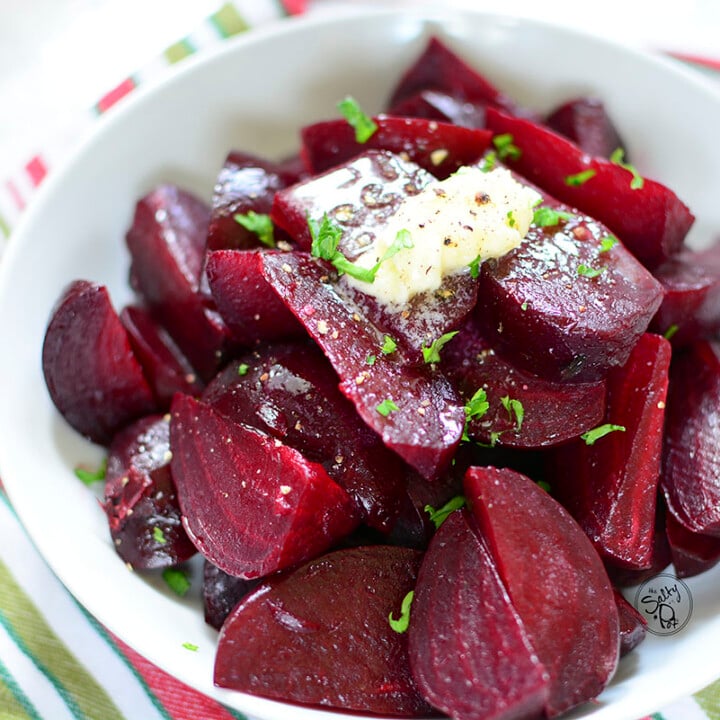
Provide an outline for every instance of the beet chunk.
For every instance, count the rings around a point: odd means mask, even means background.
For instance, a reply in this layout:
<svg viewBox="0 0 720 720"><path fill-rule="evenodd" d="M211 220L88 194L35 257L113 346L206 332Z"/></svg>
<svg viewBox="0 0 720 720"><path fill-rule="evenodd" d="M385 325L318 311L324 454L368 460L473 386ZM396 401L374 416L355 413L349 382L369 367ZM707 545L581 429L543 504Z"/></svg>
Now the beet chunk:
<svg viewBox="0 0 720 720"><path fill-rule="evenodd" d="M286 344L265 347L232 363L211 382L203 397L204 401L234 421L253 426L299 451L306 459L322 464L329 476L350 495L362 520L380 531L388 532L399 513L401 500L404 494L404 479L412 472L397 456L386 448L380 437L364 424L352 405L338 389L338 377L323 354L314 345ZM237 372L240 366L245 374Z"/></svg>
<svg viewBox="0 0 720 720"><path fill-rule="evenodd" d="M449 463L461 437L464 421L464 412L454 391L445 378L429 366L413 366L399 349L389 355L380 352L384 342L383 332L362 317L360 310L339 296L329 280L326 267L303 253L286 253L282 255L263 255L265 277L323 350L341 379L340 389L353 403L358 413L368 426L381 436L385 444L428 479L436 478ZM375 357L374 364L367 364L370 355Z"/></svg>
<svg viewBox="0 0 720 720"><path fill-rule="evenodd" d="M614 594L618 610L620 626L620 656L623 657L638 646L645 639L647 632L647 623L645 619L624 597L619 591L615 590Z"/></svg>
<svg viewBox="0 0 720 720"><path fill-rule="evenodd" d="M646 334L641 339L622 368L613 369L608 376L607 410L603 422L623 427L625 431L614 431L589 445L580 438L561 447L554 452L548 473L555 497L564 504L592 541L600 554L614 563L633 569L647 568L652 564L657 492L660 473L666 400L671 349L668 341L658 335Z"/></svg>
<svg viewBox="0 0 720 720"><path fill-rule="evenodd" d="M472 438L481 443L520 448L538 448L560 444L600 424L605 410L605 383L601 381L590 383L563 383L548 381L515 368L497 354L479 332L475 323L469 321L442 353L442 369L456 386L463 401L468 402L479 389L485 388L489 407L488 412L469 421L467 431ZM510 407L503 406L502 397L521 402L524 417L520 423Z"/></svg>
<svg viewBox="0 0 720 720"><path fill-rule="evenodd" d="M313 561L293 571L268 579L240 603L227 620L221 631L215 665L215 685L292 702L386 715L421 717L433 713L414 687L407 658L407 636L391 629L388 620L390 614L398 615L404 597L414 587L421 554L410 549L385 546L373 546L340 550Z"/></svg>
<svg viewBox="0 0 720 720"><path fill-rule="evenodd" d="M343 119L319 122L302 128L303 154L314 173L320 173L349 160L370 149L385 150L397 154L406 154L409 159L439 179L444 179L464 165L468 165L478 160L490 144L491 132L481 129L467 128L423 118L380 116L374 118L378 130L364 143L358 143L355 138L355 129Z"/></svg>
<svg viewBox="0 0 720 720"><path fill-rule="evenodd" d="M477 317L487 339L498 353L518 367L550 380L580 382L593 382L603 378L611 367L623 365L661 303L662 288L643 266L639 264L620 242L605 250L610 233L600 224L588 217L575 214L571 209L546 197L544 205L554 210L571 214L570 218L559 218L556 224L543 227L533 223L522 245L501 258L481 264Z"/></svg>
<svg viewBox="0 0 720 720"><path fill-rule="evenodd" d="M133 420L156 411L156 402L138 361L134 354L126 331L112 305L106 287L79 279L71 283L64 291L53 310L45 335L42 352L42 365L44 377L51 399L65 420L78 432L99 444L108 444L116 432Z"/></svg>
<svg viewBox="0 0 720 720"><path fill-rule="evenodd" d="M301 177L297 172L289 171L286 167L246 153L234 151L228 155L216 181L212 201L211 212L207 236L207 250L234 249L250 249L262 246L257 235L244 227L234 219L236 214L244 215L251 211L260 214L269 214L274 195L278 191L298 181Z"/></svg>
<svg viewBox="0 0 720 720"><path fill-rule="evenodd" d="M485 123L485 105L465 102L446 94L432 90L424 90L399 102L388 109L388 115L410 117L419 117L447 122L463 127L476 128L483 128Z"/></svg>
<svg viewBox="0 0 720 720"><path fill-rule="evenodd" d="M707 535L690 531L678 522L670 512L666 517L666 532L673 564L678 577L690 577L700 574L713 567L720 561L720 537Z"/></svg>
<svg viewBox="0 0 720 720"><path fill-rule="evenodd" d="M243 346L252 346L263 341L271 341L305 336L305 330L286 307L263 277L260 251L219 250L208 253L207 274L210 290L219 312L232 335L233 342Z"/></svg>
<svg viewBox="0 0 720 720"><path fill-rule="evenodd" d="M348 495L329 478L321 466L307 461L297 452L253 428L232 422L205 404L179 394L173 401L170 440L172 455L171 470L176 483L185 529L198 550L214 564L229 574L246 579L252 579L302 562L323 552L358 524Z"/></svg>
<svg viewBox="0 0 720 720"><path fill-rule="evenodd" d="M507 718L539 718L548 696L548 675L538 660L485 544L472 529L473 519L465 510L453 513L445 520L431 542L420 569L411 610L409 633L409 654L412 673L419 690L432 705L452 717L465 720L499 720Z"/></svg>
<svg viewBox="0 0 720 720"><path fill-rule="evenodd" d="M153 415L138 420L116 435L110 447L106 475L104 510L108 519L111 536L118 555L134 569L165 568L185 561L195 554L196 550L182 527L180 509L174 484L170 473L169 422L165 416Z"/></svg>
<svg viewBox="0 0 720 720"><path fill-rule="evenodd" d="M545 123L548 127L572 141L587 155L609 158L614 151L625 146L606 111L603 103L600 99L591 97L581 97L566 102L555 109L547 116Z"/></svg>
<svg viewBox="0 0 720 720"><path fill-rule="evenodd" d="M203 380L208 381L222 365L229 333L214 308L204 284L204 256L209 214L207 206L198 198L173 186L161 186L142 198L137 204L132 225L125 238L132 258L130 274L132 286L139 294L156 319L170 334Z"/></svg>
<svg viewBox="0 0 720 720"><path fill-rule="evenodd" d="M678 521L690 531L720 537L720 418L720 342L698 341L689 346L685 352L674 359L671 369L665 432L665 442L661 485L670 511Z"/></svg>
<svg viewBox="0 0 720 720"><path fill-rule="evenodd" d="M619 621L613 590L599 556L582 530L562 506L531 480L511 470L488 468L470 468L465 477L466 498L497 567L498 571L538 658L550 676L549 698L545 708L548 717L553 717L598 695L610 680L617 666L619 647Z"/></svg>
<svg viewBox="0 0 720 720"><path fill-rule="evenodd" d="M509 116L492 108L487 108L487 126L497 134L512 134L513 144L521 151L518 158L507 157L507 163L514 169L562 201L576 207L606 225L647 268L654 268L679 251L695 218L686 206L670 189L645 177L641 187L630 186L634 179L632 173L618 165L604 159L586 155L574 143L530 121ZM568 183L566 178L591 169L595 174L584 182L577 184Z"/></svg>
<svg viewBox="0 0 720 720"><path fill-rule="evenodd" d="M205 559L203 569L203 598L204 616L206 623L217 630L220 630L227 617L243 597L256 587L261 580L246 580L229 575Z"/></svg>

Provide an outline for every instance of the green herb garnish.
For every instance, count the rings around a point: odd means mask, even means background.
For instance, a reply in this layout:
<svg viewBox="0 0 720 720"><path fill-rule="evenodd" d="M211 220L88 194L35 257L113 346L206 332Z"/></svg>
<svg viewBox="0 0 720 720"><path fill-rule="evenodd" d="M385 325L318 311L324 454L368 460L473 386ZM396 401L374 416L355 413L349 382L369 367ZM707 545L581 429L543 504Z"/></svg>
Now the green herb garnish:
<svg viewBox="0 0 720 720"><path fill-rule="evenodd" d="M79 466L74 469L74 473L78 479L80 479L84 484L89 486L95 483L105 480L107 468L107 460L105 457L97 469L93 471Z"/></svg>
<svg viewBox="0 0 720 720"><path fill-rule="evenodd" d="M466 501L465 497L460 495L452 498L444 505L436 510L436 509L429 505L425 505L424 510L429 516L430 521L434 524L437 530L449 515L454 511L466 506Z"/></svg>
<svg viewBox="0 0 720 720"><path fill-rule="evenodd" d="M355 130L355 138L358 143L365 144L379 128L372 118L365 114L360 107L359 103L352 96L347 96L336 105L350 126Z"/></svg>
<svg viewBox="0 0 720 720"><path fill-rule="evenodd" d="M183 648L190 651L195 652L199 649L198 646L192 643L188 642L184 642L182 645Z"/></svg>
<svg viewBox="0 0 720 720"><path fill-rule="evenodd" d="M385 335L383 341L381 348L381 352L387 355L392 353L397 350L397 344L395 340L389 335Z"/></svg>
<svg viewBox="0 0 720 720"><path fill-rule="evenodd" d="M533 224L539 227L548 227L558 225L561 220L569 220L574 217L572 214L562 211L555 210L546 206L541 206L534 211L533 220Z"/></svg>
<svg viewBox="0 0 720 720"><path fill-rule="evenodd" d="M491 151L485 154L481 168L481 171L486 173L492 171L495 167L497 159L497 152Z"/></svg>
<svg viewBox="0 0 720 720"><path fill-rule="evenodd" d="M167 540L163 531L160 527L156 526L153 529L153 539L158 543L163 545L167 543Z"/></svg>
<svg viewBox="0 0 720 720"><path fill-rule="evenodd" d="M665 332L663 336L666 340L670 340L679 330L679 326L676 324L671 324Z"/></svg>
<svg viewBox="0 0 720 720"><path fill-rule="evenodd" d="M632 174L632 179L630 185L632 190L641 189L644 185L644 179L632 164L624 162L624 148L617 148L610 156L610 162L619 166L628 171Z"/></svg>
<svg viewBox="0 0 720 720"><path fill-rule="evenodd" d="M375 364L376 360L376 355L372 354L369 354L366 358L365 363L371 366Z"/></svg>
<svg viewBox="0 0 720 720"><path fill-rule="evenodd" d="M238 375L241 376L246 376L249 371L249 365L245 363L241 363L238 367Z"/></svg>
<svg viewBox="0 0 720 720"><path fill-rule="evenodd" d="M603 266L599 268L594 268L584 264L580 264L577 268L578 275L589 278L595 278L599 276L607 270L607 266Z"/></svg>
<svg viewBox="0 0 720 720"><path fill-rule="evenodd" d="M508 226L513 229L516 225L514 214L512 210L511 210L507 212L507 213Z"/></svg>
<svg viewBox="0 0 720 720"><path fill-rule="evenodd" d="M422 351L424 362L428 364L440 362L440 351L448 342L458 334L458 331L453 331L444 334L432 342L432 344L428 347L422 347Z"/></svg>
<svg viewBox="0 0 720 720"><path fill-rule="evenodd" d="M190 580L185 572L177 568L170 567L164 569L162 573L162 577L170 589L179 596L184 596L188 591L190 587Z"/></svg>
<svg viewBox="0 0 720 720"><path fill-rule="evenodd" d="M551 487L550 484L545 481L541 480L538 480L536 484L542 489L548 493L552 492L551 491Z"/></svg>
<svg viewBox="0 0 720 720"><path fill-rule="evenodd" d="M414 591L409 591L403 599L401 605L401 613L399 619L394 619L392 611L388 616L388 621L392 629L397 633L401 634L406 632L409 626L411 605L414 597Z"/></svg>
<svg viewBox="0 0 720 720"><path fill-rule="evenodd" d="M493 139L493 144L497 151L499 158L503 160L509 158L513 160L516 160L520 158L522 154L521 150L514 144L512 134L506 133L504 134L496 135Z"/></svg>
<svg viewBox="0 0 720 720"><path fill-rule="evenodd" d="M398 411L400 408L389 398L385 398L376 408L377 412L384 417L388 417L391 412Z"/></svg>
<svg viewBox="0 0 720 720"><path fill-rule="evenodd" d="M624 426L607 423L590 430L580 436L587 445L590 446L594 445L596 441L609 434L616 431L625 432L626 428Z"/></svg>
<svg viewBox="0 0 720 720"><path fill-rule="evenodd" d="M466 404L464 408L465 418L465 426L463 431L462 440L468 442L471 440L468 433L468 424L471 420L480 418L486 414L489 409L489 403L487 399L487 395L485 389L479 388L472 397Z"/></svg>
<svg viewBox="0 0 720 720"><path fill-rule="evenodd" d="M599 253L607 252L613 248L619 241L615 236L609 235L602 238L600 244Z"/></svg>
<svg viewBox="0 0 720 720"><path fill-rule="evenodd" d="M251 232L256 234L260 242L268 247L272 248L276 247L274 238L273 225L269 215L265 214L260 214L251 210L244 214L238 214L234 215L234 220Z"/></svg>
<svg viewBox="0 0 720 720"><path fill-rule="evenodd" d="M473 279L477 279L479 277L481 258L479 254L475 259L470 262L468 266L470 270L470 274Z"/></svg>
<svg viewBox="0 0 720 720"><path fill-rule="evenodd" d="M501 403L508 413L510 420L514 417L516 429L519 433L521 429L524 417L524 408L522 402L518 400L510 398L508 395L501 398Z"/></svg>
<svg viewBox="0 0 720 720"><path fill-rule="evenodd" d="M580 186L582 185L596 175L596 171L593 169L587 169L587 170L571 175L565 176L565 184L569 186Z"/></svg>

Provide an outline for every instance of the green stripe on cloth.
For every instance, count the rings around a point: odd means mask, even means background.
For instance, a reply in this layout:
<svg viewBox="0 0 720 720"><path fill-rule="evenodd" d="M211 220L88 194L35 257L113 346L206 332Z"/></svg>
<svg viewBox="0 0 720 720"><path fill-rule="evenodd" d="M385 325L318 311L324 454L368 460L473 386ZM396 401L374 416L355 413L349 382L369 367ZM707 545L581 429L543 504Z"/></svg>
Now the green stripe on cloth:
<svg viewBox="0 0 720 720"><path fill-rule="evenodd" d="M18 585L5 564L0 562L0 621L19 647L56 688L75 716L79 718L111 720L123 720L123 717L106 692L70 652L64 644L55 634L31 600Z"/></svg>
<svg viewBox="0 0 720 720"><path fill-rule="evenodd" d="M7 238L10 236L10 227L8 223L2 215L0 215L0 234Z"/></svg>
<svg viewBox="0 0 720 720"><path fill-rule="evenodd" d="M710 720L720 720L720 680L717 681L695 694L694 697L697 702Z"/></svg>
<svg viewBox="0 0 720 720"><path fill-rule="evenodd" d="M193 54L196 50L188 38L184 38L166 49L163 54L169 63L173 64L180 61Z"/></svg>
<svg viewBox="0 0 720 720"><path fill-rule="evenodd" d="M31 702L23 692L4 664L0 661L0 720L43 720Z"/></svg>
<svg viewBox="0 0 720 720"><path fill-rule="evenodd" d="M209 17L209 20L223 38L227 38L248 30L249 26L239 13L232 3L227 3L216 12Z"/></svg>

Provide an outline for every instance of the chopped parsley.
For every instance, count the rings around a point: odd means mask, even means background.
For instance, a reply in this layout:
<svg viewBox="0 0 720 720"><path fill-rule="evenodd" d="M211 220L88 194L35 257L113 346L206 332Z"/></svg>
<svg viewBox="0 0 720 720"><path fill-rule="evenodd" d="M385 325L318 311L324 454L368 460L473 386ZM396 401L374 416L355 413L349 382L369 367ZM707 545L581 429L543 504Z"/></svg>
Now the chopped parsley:
<svg viewBox="0 0 720 720"><path fill-rule="evenodd" d="M619 241L615 236L609 235L603 237L600 244L599 253L607 252L613 248Z"/></svg>
<svg viewBox="0 0 720 720"><path fill-rule="evenodd" d="M521 309L523 312L527 311L528 307L528 303L529 302L525 301L520 305Z"/></svg>
<svg viewBox="0 0 720 720"><path fill-rule="evenodd" d="M470 274L473 279L477 279L479 276L481 259L481 255L478 255L475 259L470 262L468 266L470 270Z"/></svg>
<svg viewBox="0 0 720 720"><path fill-rule="evenodd" d="M153 529L153 539L158 543L163 545L167 544L167 540L163 531L160 527L156 526Z"/></svg>
<svg viewBox="0 0 720 720"><path fill-rule="evenodd" d="M514 139L512 134L504 133L505 134L496 135L492 141L497 151L499 158L503 160L509 158L513 160L519 159L522 155L521 151L513 142Z"/></svg>
<svg viewBox="0 0 720 720"><path fill-rule="evenodd" d="M453 331L444 334L432 342L432 344L428 347L422 347L422 351L424 362L428 364L440 362L440 351L448 342L458 334L458 331Z"/></svg>
<svg viewBox="0 0 720 720"><path fill-rule="evenodd" d="M246 376L249 371L249 365L245 363L241 363L238 367L238 375L241 376Z"/></svg>
<svg viewBox="0 0 720 720"><path fill-rule="evenodd" d="M561 220L569 220L574 217L571 213L555 210L546 206L540 206L534 211L533 220L533 224L539 227L546 227L555 226L559 224Z"/></svg>
<svg viewBox="0 0 720 720"><path fill-rule="evenodd" d="M452 498L444 505L437 509L434 508L430 505L425 505L424 510L429 516L430 521L434 524L437 530L449 515L454 511L460 509L466 505L466 500L464 496L460 495Z"/></svg>
<svg viewBox="0 0 720 720"><path fill-rule="evenodd" d="M543 480L539 480L536 484L542 489L548 493L552 492L551 491L551 487L550 484Z"/></svg>
<svg viewBox="0 0 720 720"><path fill-rule="evenodd" d="M495 167L497 159L497 153L493 151L489 151L485 156L481 167L481 171L486 173L492 171Z"/></svg>
<svg viewBox="0 0 720 720"><path fill-rule="evenodd" d="M409 591L402 600L401 606L400 617L394 620L392 611L388 616L388 621L393 631L400 634L405 633L409 626L411 605L414 597L414 591Z"/></svg>
<svg viewBox="0 0 720 720"><path fill-rule="evenodd" d="M89 486L95 483L105 480L107 468L107 457L101 463L97 469L93 471L79 466L74 469L74 473L78 479L80 479L84 484Z"/></svg>
<svg viewBox="0 0 720 720"><path fill-rule="evenodd" d="M616 431L625 432L626 428L624 426L608 423L607 423L592 429L581 435L582 440L589 446L594 445L596 441L609 434Z"/></svg>
<svg viewBox="0 0 720 720"><path fill-rule="evenodd" d="M251 210L244 214L238 214L234 215L234 220L244 227L247 230L256 234L260 242L266 246L272 248L276 246L274 238L273 225L269 215L265 214L260 214Z"/></svg>
<svg viewBox="0 0 720 720"><path fill-rule="evenodd" d="M376 409L378 413L384 417L388 417L391 412L398 411L400 408L389 398L387 398L377 405Z"/></svg>
<svg viewBox="0 0 720 720"><path fill-rule="evenodd" d="M577 268L578 275L589 278L595 278L603 274L607 269L606 265L599 268L594 268L584 264L580 264Z"/></svg>
<svg viewBox="0 0 720 720"><path fill-rule="evenodd" d="M376 355L372 354L369 354L366 358L365 360L366 364L370 365L371 366L375 364L376 360Z"/></svg>
<svg viewBox="0 0 720 720"><path fill-rule="evenodd" d="M632 174L632 179L630 185L632 190L641 189L644 185L644 179L632 164L624 162L624 148L617 148L610 156L610 162L619 166L628 171Z"/></svg>
<svg viewBox="0 0 720 720"><path fill-rule="evenodd" d="M463 431L462 440L467 441L471 440L468 433L468 424L471 420L483 417L489 409L489 404L486 392L484 388L479 388L472 397L466 404L464 408L465 418L465 426Z"/></svg>
<svg viewBox="0 0 720 720"><path fill-rule="evenodd" d="M516 430L519 432L521 429L524 417L524 408L522 402L518 400L510 398L508 395L501 398L501 403L508 413L509 419L515 421Z"/></svg>
<svg viewBox="0 0 720 720"><path fill-rule="evenodd" d="M381 352L386 355L395 352L397 349L397 344L395 340L389 335L385 335L383 341L381 348Z"/></svg>
<svg viewBox="0 0 720 720"><path fill-rule="evenodd" d="M359 103L352 96L347 96L337 104L337 107L350 126L355 130L355 138L358 143L365 144L379 128L372 118L365 114L360 107Z"/></svg>
<svg viewBox="0 0 720 720"><path fill-rule="evenodd" d="M676 324L671 324L665 332L663 336L666 340L670 340L679 330L679 326Z"/></svg>
<svg viewBox="0 0 720 720"><path fill-rule="evenodd" d="M190 581L186 572L177 568L170 567L164 569L162 573L162 577L170 589L179 596L184 596L188 591L190 587Z"/></svg>
<svg viewBox="0 0 720 720"><path fill-rule="evenodd" d="M510 228L514 228L516 226L516 222L513 211L509 210L507 213L507 217L508 225Z"/></svg>
<svg viewBox="0 0 720 720"><path fill-rule="evenodd" d="M587 169L587 170L571 175L565 176L565 184L569 186L580 186L582 185L596 175L596 170L592 169Z"/></svg>
<svg viewBox="0 0 720 720"><path fill-rule="evenodd" d="M183 648L189 651L193 652L197 652L199 648L198 647L198 646L192 643L188 642L184 642L182 645Z"/></svg>

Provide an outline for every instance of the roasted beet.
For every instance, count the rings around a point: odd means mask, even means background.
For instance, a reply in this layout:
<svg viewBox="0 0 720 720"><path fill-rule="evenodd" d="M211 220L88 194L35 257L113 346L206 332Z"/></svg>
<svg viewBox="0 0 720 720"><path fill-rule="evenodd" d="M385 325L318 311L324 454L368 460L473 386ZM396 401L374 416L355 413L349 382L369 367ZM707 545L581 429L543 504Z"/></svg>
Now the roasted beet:
<svg viewBox="0 0 720 720"><path fill-rule="evenodd" d="M647 623L643 615L636 610L624 597L617 589L614 594L618 610L620 629L620 656L622 657L634 649L645 639L647 632Z"/></svg>
<svg viewBox="0 0 720 720"><path fill-rule="evenodd" d="M420 569L411 608L409 632L409 654L412 673L419 690L432 705L452 717L467 720L494 720L541 717L548 695L549 677L538 659L486 546L472 529L473 519L466 511L455 511L447 517L431 542Z"/></svg>
<svg viewBox="0 0 720 720"><path fill-rule="evenodd" d="M720 536L720 415L720 342L698 341L688 347L686 351L674 358L671 370L666 422L662 478L662 486L669 509L676 519L690 531Z"/></svg>
<svg viewBox="0 0 720 720"><path fill-rule="evenodd" d="M655 268L680 250L686 235L694 220L692 213L673 192L663 185L647 178L637 181L633 173L617 164L601 158L587 156L573 143L551 131L527 120L513 117L488 107L487 124L495 133L512 136L513 143L519 150L516 157L507 156L506 160L510 166L560 200L581 210L606 225L645 266ZM574 182L567 179L587 171L593 171L593 175L587 179Z"/></svg>
<svg viewBox="0 0 720 720"><path fill-rule="evenodd" d="M303 253L286 253L282 255L263 255L265 277L323 350L341 379L340 389L352 402L364 422L382 437L384 443L428 479L436 478L449 463L461 437L464 421L464 412L454 391L445 378L429 366L416 366L408 362L400 350L387 354L380 352L385 340L382 332L361 315L359 309L338 295L327 274L327 268ZM375 358L371 365L367 360L371 355Z"/></svg>
<svg viewBox="0 0 720 720"><path fill-rule="evenodd" d="M262 341L271 341L304 336L305 332L302 326L277 296L262 275L261 251L218 250L209 253L207 263L207 274L210 290L218 310L229 330L235 343L242 346L253 346Z"/></svg>
<svg viewBox="0 0 720 720"><path fill-rule="evenodd" d="M137 204L132 225L125 238L132 258L130 274L132 284L154 316L168 331L203 380L209 380L223 363L228 337L227 329L214 309L204 284L204 254L209 215L208 207L198 198L173 186L160 186L142 198Z"/></svg>
<svg viewBox="0 0 720 720"><path fill-rule="evenodd" d="M537 448L559 444L577 436L599 424L603 418L605 407L605 383L601 381L590 383L563 383L548 381L515 368L497 354L479 332L476 323L468 322L442 353L442 369L456 386L463 400L467 403L480 388L485 389L489 406L487 412L470 420L466 432L480 443L519 448ZM522 408L522 419L514 411L510 401L518 401Z"/></svg>
<svg viewBox="0 0 720 720"><path fill-rule="evenodd" d="M170 473L169 422L167 417L154 415L140 419L116 435L110 445L106 476L104 509L108 519L111 536L118 555L134 569L164 568L183 562L193 556L196 551L182 527L181 514L173 481Z"/></svg>
<svg viewBox="0 0 720 720"><path fill-rule="evenodd" d="M531 480L513 471L490 468L471 468L465 476L465 494L479 528L537 657L550 676L549 697L545 707L548 717L553 717L598 695L613 676L618 660L619 644L618 614L611 585L599 556L582 530L561 505Z"/></svg>
<svg viewBox="0 0 720 720"><path fill-rule="evenodd" d="M421 554L409 549L385 546L375 546L340 550L313 561L293 571L268 579L240 603L228 618L221 632L216 659L214 681L219 686L292 702L403 717L427 716L433 712L414 687L407 660L407 635L395 632L387 621L390 614L399 615L403 598L414 587Z"/></svg>
<svg viewBox="0 0 720 720"><path fill-rule="evenodd" d="M358 524L348 495L329 478L321 466L306 460L296 451L252 428L232 422L205 404L186 396L177 395L173 402L170 433L171 467L176 484L185 528L194 544L205 557L229 574L247 579L255 578L302 562L323 552Z"/></svg>
<svg viewBox="0 0 720 720"><path fill-rule="evenodd" d="M578 439L554 450L548 474L554 495L570 511L603 557L631 569L644 569L652 564L657 491L661 464L665 410L671 349L668 341L658 335L646 334L641 339L622 368L613 369L608 376L607 410L602 423L622 428L599 438Z"/></svg>
<svg viewBox="0 0 720 720"><path fill-rule="evenodd" d="M485 105L467 102L456 98L450 95L432 90L424 90L406 98L389 108L388 115L411 117L419 117L443 121L464 127L475 128L483 128L485 121Z"/></svg>
<svg viewBox="0 0 720 720"><path fill-rule="evenodd" d="M112 305L106 287L79 279L66 288L52 312L44 339L42 351L42 365L44 377L51 399L62 416L75 430L97 443L108 444L116 432L133 420L155 411L157 406L151 389L133 352L128 335Z"/></svg>
<svg viewBox="0 0 720 720"><path fill-rule="evenodd" d="M444 179L461 167L476 162L490 145L491 133L486 130L462 127L443 122L421 118L379 116L374 119L378 129L364 144L356 141L354 128L345 120L333 120L316 123L302 128L303 151L307 162L315 173L320 173L356 157L367 150L383 150L403 155L438 178Z"/></svg>
<svg viewBox="0 0 720 720"><path fill-rule="evenodd" d="M678 522L670 512L666 518L666 532L673 564L678 577L692 577L712 568L720 561L720 537L707 535L690 531Z"/></svg>
<svg viewBox="0 0 720 720"><path fill-rule="evenodd" d="M203 397L204 401L231 419L257 428L297 450L307 459L322 464L330 477L347 491L363 521L385 533L392 527L399 513L401 500L405 493L405 478L413 472L393 453L386 448L379 436L364 424L352 405L338 389L338 377L325 357L314 345L300 343L270 346L239 358L218 375L208 387Z"/></svg>
<svg viewBox="0 0 720 720"><path fill-rule="evenodd" d="M261 580L247 580L229 575L206 559L203 568L203 601L205 622L215 629L220 630L227 617L241 599L257 586Z"/></svg>
<svg viewBox="0 0 720 720"><path fill-rule="evenodd" d="M290 171L284 166L245 153L233 151L228 156L219 174L214 188L209 225L207 235L207 250L256 248L261 246L258 236L236 221L235 215L244 215L251 211L260 214L268 214L271 208L274 194L281 189L298 181L300 177L298 173Z"/></svg>

